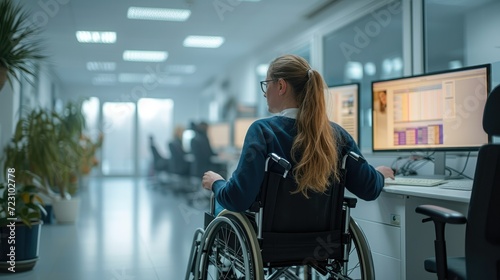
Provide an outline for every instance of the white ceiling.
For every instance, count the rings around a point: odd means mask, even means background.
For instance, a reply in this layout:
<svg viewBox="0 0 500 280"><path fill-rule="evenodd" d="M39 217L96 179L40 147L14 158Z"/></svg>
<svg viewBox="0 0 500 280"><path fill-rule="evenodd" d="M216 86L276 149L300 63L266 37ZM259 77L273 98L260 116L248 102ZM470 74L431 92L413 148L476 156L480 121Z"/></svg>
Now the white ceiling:
<svg viewBox="0 0 500 280"><path fill-rule="evenodd" d="M85 68L88 61L115 61L117 66L113 74L128 73L141 73L146 74L152 71L164 76L167 65L195 65L197 69L194 74L174 75L181 76L182 85L163 85L176 91L189 90L201 90L216 74L226 72L228 67L248 55L265 46L266 42L271 45L279 44L272 39L300 25L308 25L311 20L306 16L323 5L335 2L331 0L263 0L259 2L242 2L235 0L147 0L140 1L126 0L54 0L26 1L16 0L31 10L33 22L43 28L42 34L50 62L53 66L54 71L65 87L78 86L92 86L92 80L100 73L90 72ZM185 22L178 22L131 20L126 17L127 9L131 6L188 9L192 11L189 19ZM166 62L158 63L126 62L122 60L122 54L125 49L167 51L169 55ZM77 42L75 34L77 30L96 31L115 31L117 35L117 42L111 45L99 44L82 44ZM225 36L225 41L219 49L186 48L181 45L187 35L210 35ZM124 86L117 82L113 86Z"/></svg>

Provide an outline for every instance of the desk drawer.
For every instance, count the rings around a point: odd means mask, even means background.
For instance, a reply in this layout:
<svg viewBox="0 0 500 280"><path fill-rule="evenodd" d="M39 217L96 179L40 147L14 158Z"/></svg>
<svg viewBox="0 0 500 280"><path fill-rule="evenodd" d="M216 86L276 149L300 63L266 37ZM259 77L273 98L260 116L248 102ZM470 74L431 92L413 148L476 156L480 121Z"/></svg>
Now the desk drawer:
<svg viewBox="0 0 500 280"><path fill-rule="evenodd" d="M401 231L400 227L393 226L362 220L356 220L363 231L365 235L368 240L369 245L372 252L381 255L389 257L394 259L401 260Z"/></svg>
<svg viewBox="0 0 500 280"><path fill-rule="evenodd" d="M351 210L351 216L360 220L364 220L396 226L400 226L404 217L404 196L382 192L376 200L372 201L366 201L359 199L355 208ZM347 192L346 196L355 196L352 194Z"/></svg>

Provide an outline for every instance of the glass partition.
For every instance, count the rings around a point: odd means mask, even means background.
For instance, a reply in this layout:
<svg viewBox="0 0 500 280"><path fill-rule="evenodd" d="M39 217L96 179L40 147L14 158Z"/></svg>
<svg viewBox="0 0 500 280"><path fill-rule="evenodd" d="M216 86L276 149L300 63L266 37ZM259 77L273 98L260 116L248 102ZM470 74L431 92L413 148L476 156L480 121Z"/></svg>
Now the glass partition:
<svg viewBox="0 0 500 280"><path fill-rule="evenodd" d="M359 19L325 35L323 39L323 74L327 84L359 83L361 92L360 97L360 147L364 150L371 150L371 81L399 77L403 75L403 40L402 7L401 1L391 1L386 5L372 11Z"/></svg>

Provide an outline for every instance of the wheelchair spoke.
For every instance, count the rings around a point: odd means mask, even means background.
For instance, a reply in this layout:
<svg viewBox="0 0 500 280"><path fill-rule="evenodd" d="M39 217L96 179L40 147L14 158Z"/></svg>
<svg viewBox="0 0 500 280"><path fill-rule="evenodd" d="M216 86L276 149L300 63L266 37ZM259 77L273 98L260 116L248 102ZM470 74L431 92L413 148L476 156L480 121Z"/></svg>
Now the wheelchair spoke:
<svg viewBox="0 0 500 280"><path fill-rule="evenodd" d="M236 234L234 230L229 224L222 223L214 229L215 233L214 233L206 253L207 259L203 274L207 276L202 279L215 279L219 280L226 279L230 280L249 279L253 278L245 278L245 267L248 266L249 258L243 254L245 254L241 242L246 242L246 239ZM252 275L251 271L246 274ZM253 270L252 265L250 265L252 271Z"/></svg>

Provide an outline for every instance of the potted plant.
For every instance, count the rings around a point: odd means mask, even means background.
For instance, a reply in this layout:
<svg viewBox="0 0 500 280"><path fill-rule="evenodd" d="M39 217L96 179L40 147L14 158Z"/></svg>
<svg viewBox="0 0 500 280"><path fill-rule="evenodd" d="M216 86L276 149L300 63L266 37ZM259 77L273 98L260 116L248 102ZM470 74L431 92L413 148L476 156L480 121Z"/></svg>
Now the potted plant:
<svg viewBox="0 0 500 280"><path fill-rule="evenodd" d="M79 163L82 155L82 148L79 143L79 138L74 137L74 132L68 128L68 120L53 111L45 109L34 109L19 119L13 136L9 144L4 148L5 162L5 168L15 168L17 175L17 183L21 185L35 185L41 194L50 199L56 218L59 222L73 222L78 212L78 199L70 199L76 193ZM71 209L64 209L65 204L70 204ZM64 205L62 211L60 205Z"/></svg>
<svg viewBox="0 0 500 280"><path fill-rule="evenodd" d="M16 174L15 169L8 168L8 184L0 184L0 216L0 271L5 272L17 272L31 270L35 265L38 258L40 235L42 223L41 216L45 211L43 207L43 202L39 196L37 187L30 185L21 186L16 185L15 176Z"/></svg>
<svg viewBox="0 0 500 280"><path fill-rule="evenodd" d="M99 160L97 158L97 152L103 144L103 135L101 132L96 140L94 142L88 135L82 134L80 140L80 144L82 148L82 154L79 171L80 187L86 187L88 183L88 177L93 168L99 164Z"/></svg>
<svg viewBox="0 0 500 280"><path fill-rule="evenodd" d="M55 217L59 222L70 223L75 221L79 212L79 198L75 196L78 190L78 183L80 175L81 162L87 156L85 147L82 143L82 134L85 127L85 119L82 110L83 100L76 102L68 102L63 111L59 116L57 124L58 140L58 151L56 163L58 167L58 176L53 177L49 182L49 186L51 186L59 196L53 200L53 208Z"/></svg>
<svg viewBox="0 0 500 280"><path fill-rule="evenodd" d="M12 84L12 78L20 81L20 73L26 73L32 75L36 74L32 63L45 57L42 53L41 42L37 35L41 29L30 21L30 14L24 10L22 6L18 4L14 4L11 0L0 0L0 91L7 80Z"/></svg>

